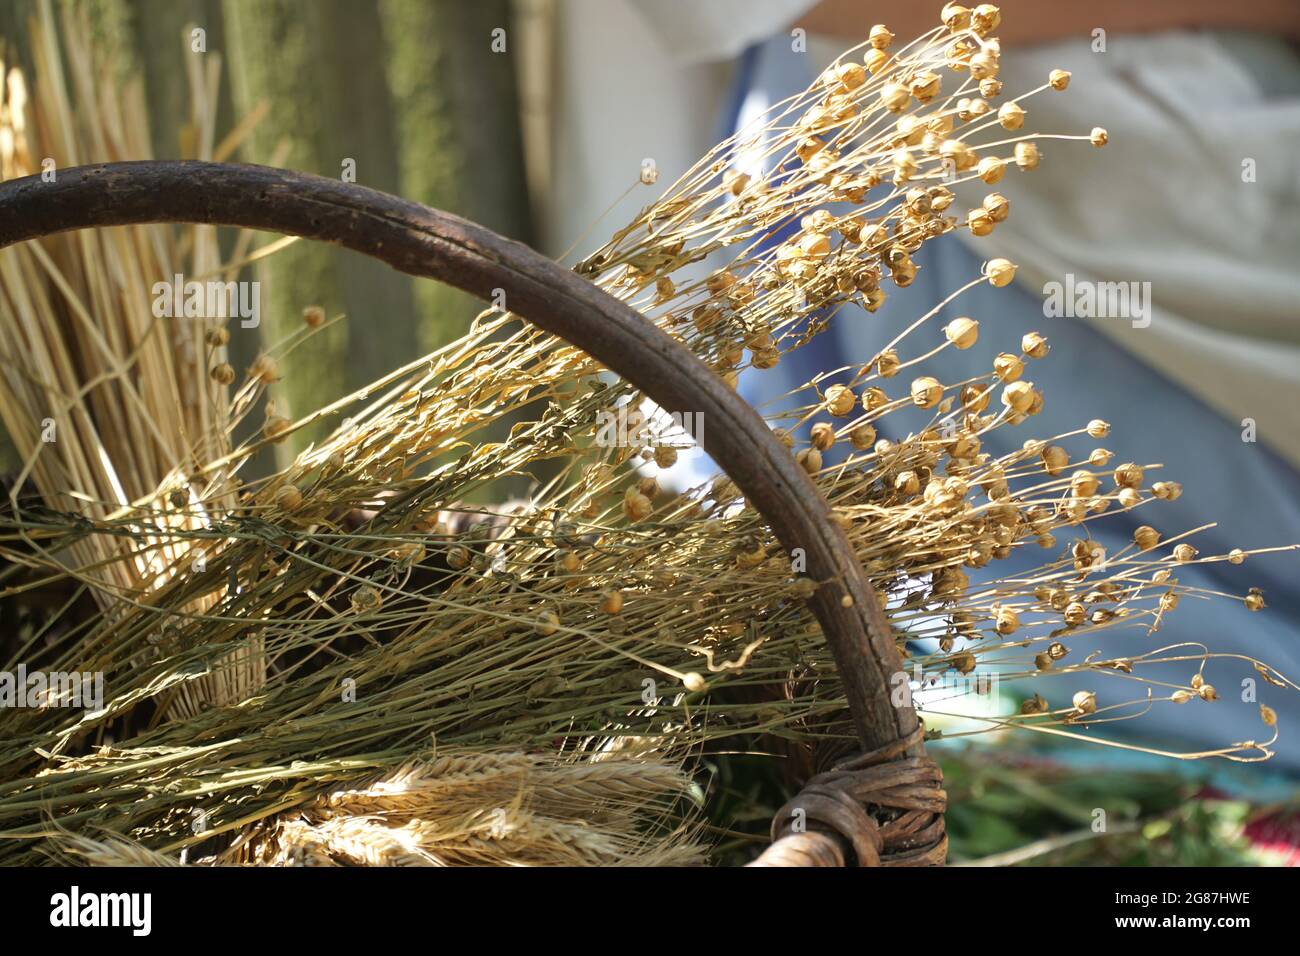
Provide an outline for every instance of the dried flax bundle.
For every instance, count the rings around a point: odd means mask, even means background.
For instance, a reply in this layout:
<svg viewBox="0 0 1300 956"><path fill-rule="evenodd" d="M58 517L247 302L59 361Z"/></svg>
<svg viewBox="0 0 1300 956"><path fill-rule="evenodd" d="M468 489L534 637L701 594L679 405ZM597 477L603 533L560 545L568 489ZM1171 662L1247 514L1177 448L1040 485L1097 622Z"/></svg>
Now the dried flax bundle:
<svg viewBox="0 0 1300 956"><path fill-rule="evenodd" d="M207 374L210 363L222 361L228 336L223 320L170 321L151 312L156 283L179 276L216 276L224 272L214 227L136 226L58 236L0 252L0 418L23 462L9 506L20 516L19 493L36 492L43 505L96 520L155 497L164 484L178 506L153 512L157 529L137 538L80 535L55 552L33 537L28 542L36 553L70 570L102 608L111 612L119 600L156 590L177 562L191 557L189 543L171 536L170 528L206 528L211 513L234 506L226 474L216 474L192 495L177 479L229 454L232 411L224 377ZM37 83L30 91L16 66L6 73L0 116L0 161L5 179L34 175L57 177L59 169L91 162L149 158L150 145L143 91L138 81L121 89L111 63L90 48L84 11L69 10L58 24L47 2L29 30ZM220 59L214 53L203 70L190 58L192 119L188 134L196 158L209 158L235 144L214 145ZM251 644L230 676L231 688L210 682L188 688L171 706L188 713L209 700L238 700L262 680L264 664ZM212 602L200 598L190 609L201 614ZM31 554L19 560L35 568Z"/></svg>
<svg viewBox="0 0 1300 956"><path fill-rule="evenodd" d="M849 734L834 664L804 600L816 588L726 478L672 492L658 481L679 453L650 433L627 445L601 440L601 424L643 398L584 354L507 314L484 312L465 337L297 423L268 418L262 438L189 475L194 506L213 516L203 528L168 522L169 546L206 549L204 568L173 561L148 601L122 601L120 613L73 628L49 653L50 668L104 660L110 699L99 713L25 712L0 750L0 861L34 860L34 842L58 839L37 804L77 835L108 829L157 852L210 863L683 862L701 853L689 775L700 758L761 740L763 750L843 746ZM1200 556L1188 536L1142 527L1121 554L1099 555L1088 532L1104 515L1178 497L1180 485L1095 447L1073 462L1070 447L1105 438L1111 426L1096 420L997 458L981 449L990 431L1029 425L1047 399L1026 375L1049 349L1037 332L992 357L987 374L948 384L926 374L925 360L943 349L975 347L980 329L973 317L931 328L939 303L840 384L822 387L830 368L769 413L787 445L831 503L885 607L901 648L930 637L936 650L910 655L920 680L996 666L1004 677L1065 678L1073 703L1055 708L1040 696L988 726L1097 738L1110 721L1193 699L1223 708L1201 673L1213 650L1184 644L1109 659L1072 653L1070 644L1117 626L1153 633L1184 596L1207 597L1179 580L1185 564L1242 561L1247 552ZM771 110L762 127L722 144L578 269L682 340L724 377L770 368L832 323L847 302L878 311L891 287L910 284L921 244L959 228L987 235L1011 210L999 192L958 216L951 183L1034 170L1041 136L1023 131L1026 96L1068 86L1065 73L999 107L997 8L946 6L941 26L900 48L884 26L838 60L814 87ZM232 668L231 654L254 634L266 658L266 680L235 701L142 727L140 709ZM204 482L305 423L347 414L335 431L280 473L244 486L238 507L221 507ZM96 521L92 533L147 544L173 509L162 485L146 511L123 508ZM525 502L479 511L457 505L504 475L533 474L541 464L552 469ZM1035 546L1045 555L1039 570L975 586L967 574ZM1277 735L1272 711L1261 707L1263 741L1226 741L1211 754L1236 760L1264 759ZM880 438L887 415L904 407L930 411L929 426L898 441ZM1093 683L1109 675L1140 684L1132 702L1099 707ZM980 283L1007 286L1016 266L995 258L947 301ZM546 411L516 422L506 442L483 442L486 429L541 405ZM1181 666L1183 684L1143 678L1153 664ZM1292 680L1253 660L1264 679L1296 690ZM39 531L57 539L67 523L50 514ZM1106 143L1102 129L1066 138ZM1264 606L1253 591L1239 599L1251 611ZM848 456L824 468L832 448Z"/></svg>

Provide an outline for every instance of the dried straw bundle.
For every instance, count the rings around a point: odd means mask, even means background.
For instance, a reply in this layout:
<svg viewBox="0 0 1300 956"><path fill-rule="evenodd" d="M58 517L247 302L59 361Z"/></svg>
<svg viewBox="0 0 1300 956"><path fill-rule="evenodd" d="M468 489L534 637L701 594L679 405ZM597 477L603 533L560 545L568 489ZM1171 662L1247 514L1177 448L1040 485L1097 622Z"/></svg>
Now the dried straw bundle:
<svg viewBox="0 0 1300 956"><path fill-rule="evenodd" d="M207 526L209 509L226 510L236 503L225 473L216 473L192 495L177 479L229 454L232 410L226 385L207 368L224 360L227 335L222 321L169 321L151 313L155 284L178 275L233 277L234 267L222 264L214 227L139 226L53 237L5 251L0 257L0 359L0 418L24 463L10 503L17 513L17 492L28 480L46 506L95 520L154 495L160 486L173 485L183 505L157 517L159 532L136 539L81 535L49 555L90 585L96 603L110 611L120 599L156 590L167 566L188 557L189 544L168 534L169 527L195 529ZM138 81L122 89L111 64L89 47L86 11L69 8L58 25L48 2L28 35L38 78L30 96L21 70L8 70L0 116L0 160L4 178L58 174L58 167L151 155L143 91ZM221 58L214 54L203 69L190 57L191 124L184 134L197 158L221 157L237 147L239 137L215 144L215 117ZM265 667L255 646L250 646L230 676L236 688L205 681L186 689L171 705L188 714L207 701L233 701L260 684ZM190 609L200 614L212 604L201 597ZM237 249L247 248L250 234L239 237Z"/></svg>
<svg viewBox="0 0 1300 956"><path fill-rule="evenodd" d="M565 765L536 755L483 753L417 762L364 788L334 792L302 810L246 831L216 862L245 864L490 865L684 865L702 862L703 855L688 826L649 827L648 811L659 803L665 816L673 800L692 790L689 777L678 769L652 761L620 759Z"/></svg>
<svg viewBox="0 0 1300 956"><path fill-rule="evenodd" d="M262 439L196 468L188 487L213 520L200 528L174 521L165 482L152 497L97 518L92 533L149 545L163 520L176 551L203 547L206 566L169 561L149 599L120 599L116 615L69 626L42 656L50 670L102 663L110 692L103 711L75 718L49 708L18 714L11 741L0 743L0 861L35 860L35 842L54 835L42 809L76 834L108 828L154 851L216 862L670 862L694 858L690 803L664 804L680 766L739 738L810 746L847 737L834 666L802 599L814 589L725 477L677 495L663 492L650 467L670 467L676 453L650 440L613 448L598 439L608 415L642 400L626 383L606 380L591 358L508 315L485 312L465 337L295 424L269 419ZM1118 659L1072 659L1066 642L1118 625L1154 631L1190 589L1177 578L1181 564L1242 559L1245 553L1200 557L1182 534L1165 540L1145 525L1130 548L1099 561L1086 530L1106 512L1178 496L1179 487L1129 463L1106 473L1109 454L1097 448L1071 474L1064 443L1108 433L1100 421L997 458L981 451L983 435L1029 422L1045 399L1022 375L1048 349L1033 332L975 380L946 384L922 373L928 355L976 344L978 323L958 320L936 335L926 328L935 306L843 384L821 389L821 375L770 415L833 506L887 609L899 643L937 637L939 650L912 658L925 678L995 663L1009 676L1065 677L1077 688L1071 707L1052 708L1040 697L989 726L1077 736L1148 707L1216 696L1199 675L1212 650L1180 645ZM908 285L920 245L959 226L946 176L995 182L1012 166L1031 171L1040 159L1016 99L997 110L997 9L945 7L945 24L896 52L884 27L836 63L815 87L772 110L762 131L719 147L579 269L683 340L732 382L742 367L768 368L823 329L846 301L879 309L889 283ZM238 508L221 509L198 488L296 426L347 412L349 419L279 474L246 486ZM252 635L267 660L266 682L214 708L141 727L140 711L230 669ZM454 502L543 462L558 470L522 506L469 515ZM1090 685L1104 674L1142 682L1145 667L1182 662L1186 685L1150 683L1131 704L1099 708ZM973 588L965 574L1035 544L1047 549L1039 572ZM930 426L897 442L876 440L879 421L901 407L933 410ZM569 824L600 817L579 794L593 786L618 813L579 846ZM995 228L1010 206L996 193L964 219L977 236ZM541 402L546 413L515 425L506 443L477 444L485 430ZM56 513L23 523L30 540L61 541L69 523ZM1213 754L1243 761L1266 758L1270 741L1227 742ZM996 259L965 286L1009 284L1015 266ZM606 763L618 755L649 775L624 791ZM821 454L836 445L852 447L845 462L823 469ZM725 265L694 279L689 268L711 254ZM519 846L502 838L501 820L530 834ZM1252 662L1266 680L1297 688L1262 662ZM2 534L0 553L16 553L18 534ZM1054 73L1042 89L1064 89L1069 77ZM889 382L906 369L915 377L901 390ZM455 758L429 758L430 741Z"/></svg>

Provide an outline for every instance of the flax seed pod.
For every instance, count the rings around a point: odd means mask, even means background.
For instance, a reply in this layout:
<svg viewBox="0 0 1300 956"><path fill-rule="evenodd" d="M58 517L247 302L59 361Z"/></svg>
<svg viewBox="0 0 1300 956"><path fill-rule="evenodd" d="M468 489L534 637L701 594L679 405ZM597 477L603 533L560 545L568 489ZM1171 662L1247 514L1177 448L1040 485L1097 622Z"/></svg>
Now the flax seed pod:
<svg viewBox="0 0 1300 956"><path fill-rule="evenodd" d="M897 241L888 249L882 257L885 265L891 272L895 272L901 268L905 269L912 263L908 247Z"/></svg>
<svg viewBox="0 0 1300 956"><path fill-rule="evenodd" d="M1020 129L1024 123L1025 110L1014 102L1007 102L1002 105L998 112L998 119L1001 126L1005 129L1011 131Z"/></svg>
<svg viewBox="0 0 1300 956"><path fill-rule="evenodd" d="M1180 543L1174 549L1173 556L1178 563L1188 563L1192 561L1198 556L1198 550L1188 543Z"/></svg>
<svg viewBox="0 0 1300 956"><path fill-rule="evenodd" d="M1160 535L1157 530L1149 526L1144 525L1137 528L1134 532L1134 541L1139 548L1144 551L1149 550L1157 546L1160 540Z"/></svg>
<svg viewBox="0 0 1300 956"><path fill-rule="evenodd" d="M1119 466L1115 471L1113 477L1117 487L1128 488L1140 488L1143 477L1143 469L1135 463L1127 463Z"/></svg>
<svg viewBox="0 0 1300 956"><path fill-rule="evenodd" d="M706 302L696 307L692 312L692 320L697 331L704 333L714 326L720 317L722 311L717 304L712 302Z"/></svg>
<svg viewBox="0 0 1300 956"><path fill-rule="evenodd" d="M834 428L829 423L821 422L813 425L811 432L811 442L813 447L819 451L829 450L835 444L835 437Z"/></svg>
<svg viewBox="0 0 1300 956"><path fill-rule="evenodd" d="M1028 332L1022 338L1021 345L1023 354L1034 360L1045 358L1050 350L1047 339L1037 332Z"/></svg>
<svg viewBox="0 0 1300 956"><path fill-rule="evenodd" d="M1099 148L1108 144L1108 133L1104 128L1096 127L1092 130L1089 138L1092 145Z"/></svg>
<svg viewBox="0 0 1300 956"><path fill-rule="evenodd" d="M971 11L971 29L981 36L987 36L997 30L1001 23L1001 14L997 5L985 3L977 6Z"/></svg>
<svg viewBox="0 0 1300 956"><path fill-rule="evenodd" d="M955 199L955 194L945 186L939 185L932 185L928 190L931 200L931 208L932 212L937 213L945 211L952 203Z"/></svg>
<svg viewBox="0 0 1300 956"><path fill-rule="evenodd" d="M812 259L823 259L830 253L830 241L828 236L819 232L811 232L803 236L799 242L799 248L805 257Z"/></svg>
<svg viewBox="0 0 1300 956"><path fill-rule="evenodd" d="M977 45L967 36L958 36L947 45L943 54L948 67L955 72L968 70L970 57L977 51Z"/></svg>
<svg viewBox="0 0 1300 956"><path fill-rule="evenodd" d="M890 64L892 58L886 51L874 47L867 50L864 56L864 63L868 71L874 76L882 72L886 66Z"/></svg>
<svg viewBox="0 0 1300 956"><path fill-rule="evenodd" d="M553 635L558 631L560 622L557 614L553 610L547 609L540 612L537 617L535 625L536 630L543 636L549 636Z"/></svg>
<svg viewBox="0 0 1300 956"><path fill-rule="evenodd" d="M910 188L904 196L903 204L905 212L913 218L921 219L929 215L932 209L932 198L930 193L926 188Z"/></svg>
<svg viewBox="0 0 1300 956"><path fill-rule="evenodd" d="M1235 548L1229 552L1227 559L1231 564L1238 565L1242 564L1245 561L1246 555L1241 549Z"/></svg>
<svg viewBox="0 0 1300 956"><path fill-rule="evenodd" d="M1023 701L1020 707L1020 712L1025 715L1030 715L1044 713L1048 711L1048 705L1045 699L1036 693L1034 696Z"/></svg>
<svg viewBox="0 0 1300 956"><path fill-rule="evenodd" d="M825 391L824 403L827 410L833 417L847 417L853 410L856 405L857 400L853 391L845 385L832 385Z"/></svg>
<svg viewBox="0 0 1300 956"><path fill-rule="evenodd" d="M975 150L968 144L961 140L955 139L948 139L943 142L940 149L941 158L949 160L956 171L964 171L975 166L978 160Z"/></svg>
<svg viewBox="0 0 1300 956"><path fill-rule="evenodd" d="M311 305L303 309L302 316L305 325L312 329L319 328L324 322L326 317L324 309L318 305Z"/></svg>
<svg viewBox="0 0 1300 956"><path fill-rule="evenodd" d="M1026 381L1016 381L1006 385L1001 396L1003 404L1014 412L1025 413L1029 411L1034 400L1034 391L1031 383Z"/></svg>
<svg viewBox="0 0 1300 956"><path fill-rule="evenodd" d="M1099 419L1095 419L1089 422L1086 430L1088 435L1095 439L1101 439L1107 437L1110 431L1110 425Z"/></svg>
<svg viewBox="0 0 1300 956"><path fill-rule="evenodd" d="M852 91L862 86L866 81L866 71L864 66L850 62L840 63L836 70L836 77L841 88L846 91Z"/></svg>
<svg viewBox="0 0 1300 956"><path fill-rule="evenodd" d="M1076 498L1088 498L1095 494L1099 486L1099 481L1092 473L1085 470L1079 470L1074 472L1071 478L1071 495Z"/></svg>
<svg viewBox="0 0 1300 956"><path fill-rule="evenodd" d="M1095 693L1088 691L1079 691L1073 695L1072 701L1074 709L1079 715L1086 715L1095 713L1097 708Z"/></svg>
<svg viewBox="0 0 1300 956"><path fill-rule="evenodd" d="M810 475L816 475L822 469L822 457L819 451L815 448L810 448L799 451L796 456L796 460L806 473Z"/></svg>
<svg viewBox="0 0 1300 956"><path fill-rule="evenodd" d="M653 510L653 506L650 498L640 492L634 487L630 487L624 496L622 506L623 513L630 521L637 522L649 517Z"/></svg>
<svg viewBox="0 0 1300 956"><path fill-rule="evenodd" d="M1172 501L1176 500L1181 496L1182 488L1178 482L1157 482L1153 484L1151 491L1153 495L1164 500Z"/></svg>
<svg viewBox="0 0 1300 956"><path fill-rule="evenodd" d="M227 363L223 362L217 364L212 367L209 374L213 381L222 386L227 386L233 383L236 376L233 367Z"/></svg>
<svg viewBox="0 0 1300 956"><path fill-rule="evenodd" d="M1042 451L1041 455L1045 471L1051 475L1058 475L1069 465L1069 453L1061 446L1049 446Z"/></svg>
<svg viewBox="0 0 1300 956"><path fill-rule="evenodd" d="M824 141L815 136L802 138L796 146L796 154L800 160L806 164L825 147Z"/></svg>
<svg viewBox="0 0 1300 956"><path fill-rule="evenodd" d="M956 348L960 350L968 349L975 344L978 338L979 323L968 317L958 317L946 325L944 329L945 338Z"/></svg>
<svg viewBox="0 0 1300 956"><path fill-rule="evenodd" d="M1004 352L995 357L993 365L994 372L998 379L1004 383L1013 383L1020 379L1024 370L1024 363L1018 356Z"/></svg>
<svg viewBox="0 0 1300 956"><path fill-rule="evenodd" d="M911 94L909 88L897 82L891 82L885 84L880 91L880 104L889 111L896 113L901 112L909 106L911 99Z"/></svg>
<svg viewBox="0 0 1300 956"><path fill-rule="evenodd" d="M1015 278L1016 266L1005 258L995 258L988 262L985 269L985 273L990 283L996 287L1005 287Z"/></svg>
<svg viewBox="0 0 1300 956"><path fill-rule="evenodd" d="M991 185L998 183L1003 177L1005 169L1005 163L1001 158L987 156L980 159L977 166L977 176L985 183Z"/></svg>
<svg viewBox="0 0 1300 956"><path fill-rule="evenodd" d="M1258 588L1252 587L1243 601L1247 609L1253 612L1258 612L1266 607L1262 590Z"/></svg>
<svg viewBox="0 0 1300 956"><path fill-rule="evenodd" d="M897 374L901 365L899 357L896 351L891 348L880 353L873 362L880 375L885 378L890 378Z"/></svg>
<svg viewBox="0 0 1300 956"><path fill-rule="evenodd" d="M920 490L920 481L918 476L914 471L909 470L898 473L894 481L894 488L898 493L909 496L917 494Z"/></svg>
<svg viewBox="0 0 1300 956"><path fill-rule="evenodd" d="M962 388L960 395L962 405L971 415L977 415L983 412L988 406L991 395L991 387L981 383L973 383Z"/></svg>
<svg viewBox="0 0 1300 956"><path fill-rule="evenodd" d="M863 451L873 446L876 440L876 430L871 424L861 424L852 429L850 433L850 439L853 446L856 450Z"/></svg>
<svg viewBox="0 0 1300 956"><path fill-rule="evenodd" d="M273 499L275 505L283 511L290 512L298 510L303 503L303 495L295 484L284 484L276 492Z"/></svg>
<svg viewBox="0 0 1300 956"><path fill-rule="evenodd" d="M380 592L374 587L368 584L357 588L353 593L350 600L353 611L362 613L377 610L382 606L382 598Z"/></svg>
<svg viewBox="0 0 1300 956"><path fill-rule="evenodd" d="M281 443L286 439L293 424L287 419L280 416L271 415L265 420L263 428L263 437L275 444Z"/></svg>
<svg viewBox="0 0 1300 956"><path fill-rule="evenodd" d="M1036 144L1030 141L1017 142L1014 150L1016 165L1023 170L1032 170L1039 165L1041 158L1040 152Z"/></svg>
<svg viewBox="0 0 1300 956"><path fill-rule="evenodd" d="M1124 487L1119 490L1116 499L1121 506L1127 509L1134 507L1141 503L1141 494L1136 488Z"/></svg>
<svg viewBox="0 0 1300 956"><path fill-rule="evenodd" d="M993 222L998 223L1005 221L1009 214L1009 200L1002 194L994 192L985 196L981 205Z"/></svg>
<svg viewBox="0 0 1300 956"><path fill-rule="evenodd" d="M942 84L941 77L932 71L926 70L917 74L912 81L910 87L911 94L922 104L930 102L939 94Z"/></svg>
<svg viewBox="0 0 1300 956"><path fill-rule="evenodd" d="M931 408L938 404L943 395L944 387L937 379L929 376L922 376L914 380L911 384L911 394L913 402L918 408Z"/></svg>
<svg viewBox="0 0 1300 956"><path fill-rule="evenodd" d="M994 221L988 212L982 209L971 209L967 215L967 227L973 236L980 237L987 236L993 232L995 225Z"/></svg>
<svg viewBox="0 0 1300 956"><path fill-rule="evenodd" d="M956 3L946 3L940 14L941 21L952 33L958 33L968 28L971 22L971 12L967 7Z"/></svg>
<svg viewBox="0 0 1300 956"><path fill-rule="evenodd" d="M999 63L998 58L987 50L983 50L971 56L969 63L970 75L978 81L995 78L999 69ZM984 93L983 86L980 91Z"/></svg>
<svg viewBox="0 0 1300 956"><path fill-rule="evenodd" d="M604 613L610 615L615 615L620 614L624 604L624 598L621 592L616 590L608 590L601 593L601 608Z"/></svg>
<svg viewBox="0 0 1300 956"><path fill-rule="evenodd" d="M995 627L998 634L1007 635L1014 633L1020 627L1020 619L1018 613L1009 608L1001 608L997 613L995 620Z"/></svg>
<svg viewBox="0 0 1300 956"><path fill-rule="evenodd" d="M696 672L689 672L683 675L682 680L683 687L690 693L702 693L708 690L708 684L702 676Z"/></svg>
<svg viewBox="0 0 1300 956"><path fill-rule="evenodd" d="M466 569L470 565L472 556L468 548L462 545L455 545L448 549L446 560L448 565L452 570L459 571Z"/></svg>
<svg viewBox="0 0 1300 956"><path fill-rule="evenodd" d="M267 355L260 355L248 370L248 377L263 384L271 384L279 380L280 376L277 362L271 357Z"/></svg>

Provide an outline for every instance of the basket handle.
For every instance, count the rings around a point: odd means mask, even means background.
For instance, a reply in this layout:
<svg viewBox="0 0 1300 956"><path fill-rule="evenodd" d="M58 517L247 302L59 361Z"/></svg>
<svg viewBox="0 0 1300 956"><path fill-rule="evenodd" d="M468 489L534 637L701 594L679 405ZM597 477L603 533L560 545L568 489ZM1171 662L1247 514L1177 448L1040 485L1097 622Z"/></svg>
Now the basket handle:
<svg viewBox="0 0 1300 956"><path fill-rule="evenodd" d="M89 165L59 170L53 183L32 176L0 183L0 246L82 228L165 222L214 224L264 230L337 244L382 261L407 274L438 279L487 301L496 289L506 290L511 311L580 348L629 381L668 412L694 412L709 421L703 446L768 523L785 549L804 548L809 577L822 583L808 602L830 645L861 746L867 754L902 745L899 757L922 758L924 751L915 710L890 702L890 678L904 669L885 614L842 529L832 519L827 501L757 413L682 343L667 335L635 310L549 258L464 219L366 187L304 173L255 165L181 161L143 161Z"/></svg>

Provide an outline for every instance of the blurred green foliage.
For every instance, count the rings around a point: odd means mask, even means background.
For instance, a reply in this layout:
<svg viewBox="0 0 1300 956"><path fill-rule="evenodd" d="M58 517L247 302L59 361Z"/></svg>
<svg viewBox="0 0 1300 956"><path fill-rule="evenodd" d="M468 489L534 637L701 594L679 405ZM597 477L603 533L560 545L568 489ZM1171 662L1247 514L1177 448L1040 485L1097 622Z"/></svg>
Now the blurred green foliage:
<svg viewBox="0 0 1300 956"><path fill-rule="evenodd" d="M1253 808L1246 802L1203 795L1203 785L1173 770L1144 772L1073 767L1052 759L1061 748L1025 748L1001 745L935 749L949 797L947 824L950 864L1061 866L1236 866L1260 864L1241 831ZM753 858L766 844L771 817L793 793L776 760L755 755L732 754L704 761L712 776L708 790L708 822L716 842L719 863L737 866ZM1098 810L1104 810L1105 831L1094 830Z"/></svg>

